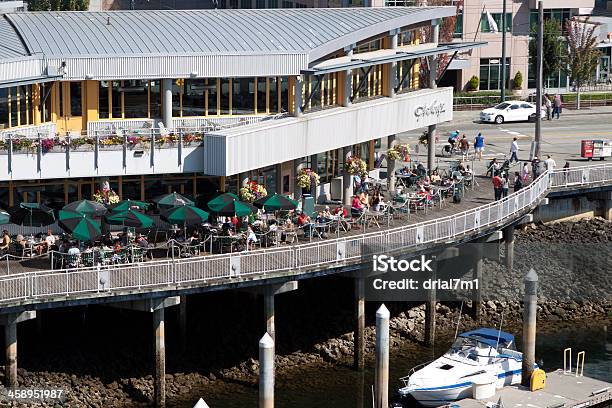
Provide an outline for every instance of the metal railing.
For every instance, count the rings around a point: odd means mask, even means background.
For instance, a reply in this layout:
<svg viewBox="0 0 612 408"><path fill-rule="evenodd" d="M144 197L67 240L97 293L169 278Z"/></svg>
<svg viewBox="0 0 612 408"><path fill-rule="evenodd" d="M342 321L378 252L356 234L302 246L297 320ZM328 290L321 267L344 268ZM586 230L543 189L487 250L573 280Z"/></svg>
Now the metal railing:
<svg viewBox="0 0 612 408"><path fill-rule="evenodd" d="M339 266L358 261L369 254L368 248L383 248L387 251L420 247L425 245L446 242L504 224L531 210L547 194L556 189L612 183L612 163L543 173L531 184L501 200L453 215L420 223L374 232L304 244L228 254L221 254L175 260L162 260L116 266L30 272L0 277L0 303L6 304L25 301L41 303L77 295L109 296L122 291L149 291L175 289L188 286L230 282L233 278L254 277L265 278L277 273L299 274L312 269Z"/></svg>

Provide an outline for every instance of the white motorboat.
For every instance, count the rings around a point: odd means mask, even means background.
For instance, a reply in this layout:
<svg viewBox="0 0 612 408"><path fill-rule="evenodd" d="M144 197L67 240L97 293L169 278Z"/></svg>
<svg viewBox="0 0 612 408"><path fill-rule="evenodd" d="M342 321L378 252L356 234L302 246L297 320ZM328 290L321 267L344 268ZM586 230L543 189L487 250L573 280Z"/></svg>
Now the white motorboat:
<svg viewBox="0 0 612 408"><path fill-rule="evenodd" d="M456 339L451 348L440 358L413 368L408 376L400 378L405 385L399 391L400 396L405 397L409 395L416 399L422 405L432 407L444 405L467 397L471 397L473 384L485 382L494 383L497 388L509 385L520 383L521 379L522 353L516 351L513 335L499 330L487 328L483 328L460 334Z"/></svg>

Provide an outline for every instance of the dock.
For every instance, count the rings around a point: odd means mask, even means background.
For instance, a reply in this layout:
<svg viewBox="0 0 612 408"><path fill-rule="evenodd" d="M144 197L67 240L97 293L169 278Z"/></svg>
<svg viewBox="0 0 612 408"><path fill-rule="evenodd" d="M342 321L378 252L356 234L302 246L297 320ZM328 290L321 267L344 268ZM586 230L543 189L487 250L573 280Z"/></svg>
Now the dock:
<svg viewBox="0 0 612 408"><path fill-rule="evenodd" d="M546 374L546 385L544 389L532 392L520 385L512 386L507 386L497 391L493 397L481 400L477 400L470 398L462 400L452 404L452 408L487 408L496 407L500 398L504 408L517 408L521 407L534 408L580 408L593 406L606 403L612 404L612 384L607 382L583 376L577 378L575 373L564 373L562 369Z"/></svg>

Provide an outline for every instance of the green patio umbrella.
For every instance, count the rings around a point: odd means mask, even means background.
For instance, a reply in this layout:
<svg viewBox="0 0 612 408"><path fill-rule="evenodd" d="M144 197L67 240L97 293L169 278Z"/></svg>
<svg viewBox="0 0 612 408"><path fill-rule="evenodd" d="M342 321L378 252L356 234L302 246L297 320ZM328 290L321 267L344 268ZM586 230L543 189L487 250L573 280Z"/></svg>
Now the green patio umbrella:
<svg viewBox="0 0 612 408"><path fill-rule="evenodd" d="M227 216L246 216L254 212L257 212L257 208L248 203L240 201L236 195L231 193L225 193L216 197L207 203L210 210L218 215Z"/></svg>
<svg viewBox="0 0 612 408"><path fill-rule="evenodd" d="M55 220L55 216L52 209L43 204L33 203L21 203L8 209L8 213L10 214L12 223L25 226L36 227L46 226L52 224Z"/></svg>
<svg viewBox="0 0 612 408"><path fill-rule="evenodd" d="M134 200L126 199L128 200L123 200L113 206L109 207L112 212L115 213L123 212L127 211L131 209L137 209L146 210L149 208L150 204L146 202Z"/></svg>
<svg viewBox="0 0 612 408"><path fill-rule="evenodd" d="M105 215L108 211L106 207L102 204L95 201L87 200L81 200L73 202L66 205L62 208L64 210L76 212L81 214L85 214L92 217L97 217Z"/></svg>
<svg viewBox="0 0 612 408"><path fill-rule="evenodd" d="M174 207L187 205L191 206L195 205L193 201L175 192L173 192L154 199L160 209L169 209Z"/></svg>
<svg viewBox="0 0 612 408"><path fill-rule="evenodd" d="M106 216L106 221L108 224L125 226L139 228L148 228L154 225L154 221L152 218L133 209L128 209L127 211L121 212L112 213Z"/></svg>
<svg viewBox="0 0 612 408"><path fill-rule="evenodd" d="M183 205L168 209L162 212L161 218L172 224L190 225L204 223L208 218L209 214L205 211L191 205Z"/></svg>
<svg viewBox="0 0 612 408"><path fill-rule="evenodd" d="M267 211L289 210L293 210L297 208L298 204L296 201L286 196L278 194L274 194L272 195L266 196L254 201L254 205L259 208L263 208Z"/></svg>
<svg viewBox="0 0 612 408"><path fill-rule="evenodd" d="M68 232L72 234L73 238L84 241L91 241L95 240L101 236L101 228L99 223L91 218L87 215L72 211L66 210L60 210L58 216L58 225Z"/></svg>
<svg viewBox="0 0 612 408"><path fill-rule="evenodd" d="M6 224L10 222L10 214L2 210L0 210L0 224Z"/></svg>

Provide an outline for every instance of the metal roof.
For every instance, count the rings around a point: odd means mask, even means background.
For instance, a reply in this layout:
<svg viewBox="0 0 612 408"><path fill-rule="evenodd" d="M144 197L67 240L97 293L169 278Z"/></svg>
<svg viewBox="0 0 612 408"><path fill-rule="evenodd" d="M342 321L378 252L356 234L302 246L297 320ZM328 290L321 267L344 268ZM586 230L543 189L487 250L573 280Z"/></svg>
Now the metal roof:
<svg viewBox="0 0 612 408"><path fill-rule="evenodd" d="M308 54L311 61L352 44L393 29L455 14L455 7L387 7L381 8L308 9L260 9L129 11L85 12L34 12L6 14L6 18L12 23L23 39L30 54L42 54L49 58L97 55L116 56L149 55L227 54L284 53L292 52ZM0 29L7 26L5 21Z"/></svg>
<svg viewBox="0 0 612 408"><path fill-rule="evenodd" d="M28 55L28 51L11 25L8 21L0 17L0 40L0 60L23 57Z"/></svg>

